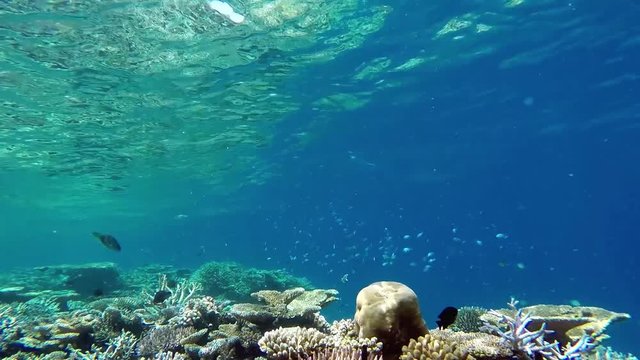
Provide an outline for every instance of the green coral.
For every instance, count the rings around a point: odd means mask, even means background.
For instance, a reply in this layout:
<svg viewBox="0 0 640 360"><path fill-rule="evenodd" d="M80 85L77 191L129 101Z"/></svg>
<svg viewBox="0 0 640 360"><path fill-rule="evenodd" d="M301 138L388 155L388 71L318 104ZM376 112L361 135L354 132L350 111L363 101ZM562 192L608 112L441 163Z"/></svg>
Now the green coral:
<svg viewBox="0 0 640 360"><path fill-rule="evenodd" d="M252 293L262 290L274 290L283 291L290 288L301 287L308 289L312 287L307 279L295 277L283 270L264 270L244 267L238 263L230 262L210 262L204 264L193 273L190 280L201 285L204 294L233 301L250 301Z"/></svg>
<svg viewBox="0 0 640 360"><path fill-rule="evenodd" d="M478 332L484 323L480 316L486 314L488 310L480 307L474 306L464 306L459 309L455 322L451 325L450 329L454 331L460 331L469 333L474 332Z"/></svg>

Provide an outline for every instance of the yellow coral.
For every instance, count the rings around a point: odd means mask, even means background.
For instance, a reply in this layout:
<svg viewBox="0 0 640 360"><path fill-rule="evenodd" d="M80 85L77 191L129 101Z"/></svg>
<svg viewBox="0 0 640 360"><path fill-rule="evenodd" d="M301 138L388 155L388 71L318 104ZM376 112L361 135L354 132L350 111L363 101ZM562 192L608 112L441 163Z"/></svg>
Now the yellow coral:
<svg viewBox="0 0 640 360"><path fill-rule="evenodd" d="M298 327L282 328L266 332L258 342L259 346L267 355L271 359L290 359L307 358L313 353L325 346L327 335L313 328L304 328Z"/></svg>
<svg viewBox="0 0 640 360"><path fill-rule="evenodd" d="M411 339L408 345L403 346L402 353L399 360L473 360L473 357L459 350L457 343L436 338L428 334L427 334L416 339Z"/></svg>

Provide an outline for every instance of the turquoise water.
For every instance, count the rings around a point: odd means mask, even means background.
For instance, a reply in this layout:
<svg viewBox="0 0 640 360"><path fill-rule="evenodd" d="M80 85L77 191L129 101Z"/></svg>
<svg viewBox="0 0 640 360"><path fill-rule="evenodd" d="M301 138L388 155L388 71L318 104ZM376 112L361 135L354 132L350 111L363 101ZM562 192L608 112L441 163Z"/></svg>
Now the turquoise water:
<svg viewBox="0 0 640 360"><path fill-rule="evenodd" d="M285 269L322 287L339 289L343 300L331 309L335 317L352 317L355 293L373 280L394 280L408 283L422 299L429 325L446 305L502 307L512 295L524 302L592 305L631 314L632 319L611 326L609 344L619 351L637 353L639 294L636 256L640 213L640 132L638 122L639 7L632 2L542 1L342 1L245 0L229 2L247 20L233 25L200 1L161 1L3 1L0 6L0 270L67 263L112 262L125 269L155 263L194 268L207 261L231 260L259 268ZM90 235L92 230L112 234L122 243L122 253L111 252Z"/></svg>

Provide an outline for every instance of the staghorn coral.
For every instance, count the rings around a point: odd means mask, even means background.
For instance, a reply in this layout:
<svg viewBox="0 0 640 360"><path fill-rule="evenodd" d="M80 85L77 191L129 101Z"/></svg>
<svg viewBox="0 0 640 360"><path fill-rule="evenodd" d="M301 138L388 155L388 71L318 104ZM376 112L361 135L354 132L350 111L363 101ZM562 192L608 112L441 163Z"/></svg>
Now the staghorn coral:
<svg viewBox="0 0 640 360"><path fill-rule="evenodd" d="M132 358L135 353L135 349L137 338L132 334L123 330L120 335L119 335L109 342L105 348L100 347L94 344L92 347L90 352L83 352L70 348L71 352L72 358L80 360L124 360Z"/></svg>
<svg viewBox="0 0 640 360"><path fill-rule="evenodd" d="M109 359L118 360L125 359L129 358L135 354L137 339L132 333L122 330L121 334L110 342L105 350L97 352L103 354L102 355L105 360Z"/></svg>
<svg viewBox="0 0 640 360"><path fill-rule="evenodd" d="M612 323L629 319L631 315L624 313L618 313L596 307L561 305L535 305L523 308L522 311L527 314L530 321L529 326L536 328L545 324L546 328L549 332L545 334L545 341L550 342L556 341L561 345L565 346L580 340L584 335L588 336L599 342L609 337L605 332L606 328ZM482 316L485 321L494 322L500 318L492 313L488 313ZM511 307L510 309L496 310L502 314L512 316L515 311Z"/></svg>
<svg viewBox="0 0 640 360"><path fill-rule="evenodd" d="M437 338L429 334L427 334L416 339L411 339L408 345L403 346L400 358L402 360L472 360L475 358L460 350L456 342Z"/></svg>
<svg viewBox="0 0 640 360"><path fill-rule="evenodd" d="M137 354L141 356L148 356L159 352L168 351L175 351L180 349L182 345L182 341L196 332L193 327L174 327L164 325L166 326L156 326L154 327L142 336L137 345Z"/></svg>
<svg viewBox="0 0 640 360"><path fill-rule="evenodd" d="M270 359L276 359L280 360L289 359L305 359L311 354L325 347L327 340L327 335L313 328L304 328L298 327L280 328L266 332L258 342L261 350L265 352Z"/></svg>
<svg viewBox="0 0 640 360"><path fill-rule="evenodd" d="M488 310L480 307L472 306L464 306L459 309L458 314L455 321L449 328L454 331L471 332L478 332L484 323L481 318L482 315L488 312Z"/></svg>
<svg viewBox="0 0 640 360"><path fill-rule="evenodd" d="M199 292L202 290L202 285L199 283L187 280L183 280L175 283L173 287L169 286L168 277L163 273L159 278L159 284L156 291L167 291L171 293L171 295L159 305L170 307L173 306L183 306ZM149 302L153 302L155 295L150 294L145 292L145 295L149 298Z"/></svg>
<svg viewBox="0 0 640 360"><path fill-rule="evenodd" d="M546 323L542 323L537 331L531 331L526 327L532 322L531 315L517 308L518 301L512 298L508 305L515 314L514 316L505 315L504 313L493 310L489 311L489 314L498 318L500 324L506 326L506 330L502 329L497 325L487 323L483 326L483 330L487 330L497 334L505 340L517 356L527 359L533 359L537 356L541 356L548 360L555 360L580 358L582 354L586 353L595 347L593 341L589 336L583 335L579 340L572 344L568 344L561 349L559 344L556 340L552 343L547 342L544 338L550 331L546 329Z"/></svg>

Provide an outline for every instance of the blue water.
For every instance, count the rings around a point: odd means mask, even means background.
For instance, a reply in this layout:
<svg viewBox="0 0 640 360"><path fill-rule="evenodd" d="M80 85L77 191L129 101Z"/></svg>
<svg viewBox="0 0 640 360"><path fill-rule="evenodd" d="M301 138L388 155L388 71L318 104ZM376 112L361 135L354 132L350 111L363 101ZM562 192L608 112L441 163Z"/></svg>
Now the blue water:
<svg viewBox="0 0 640 360"><path fill-rule="evenodd" d="M574 302L632 314L632 320L610 326L611 344L617 351L638 353L640 299L637 259L640 217L640 26L637 21L640 8L631 2L614 1L598 4L585 1L535 2L508 8L501 2L400 1L387 3L366 1L361 10L365 15L369 7L387 5L392 9L380 30L367 36L361 45L338 53L333 59L294 67L274 88L294 101L296 108L276 116L278 121L260 121L260 115L241 119L265 140L224 150L201 148L201 153L186 151L162 158L126 150L133 159L114 170L110 154L124 152L123 144L104 136L105 169L119 174L106 185L87 188L85 174L70 172L52 176L42 167L30 167L3 152L0 162L2 268L111 260L126 268L154 262L193 267L210 260L233 260L255 267L284 268L320 286L339 289L342 301L328 310L332 317L352 317L355 293L370 282L384 279L405 282L418 293L428 325L434 327L435 315L446 305L503 307L512 295L526 304ZM236 75L250 82L269 70L260 63L192 79L184 78L186 90L158 95L181 102L198 101L204 106L214 101L216 75L230 82ZM216 122L216 111L177 109L169 131L148 142L160 144L180 130L196 138L201 128L190 117ZM477 35L469 29L435 38L435 34L451 17L471 14L494 28ZM89 236L94 230L115 234L123 245L122 253L110 253ZM356 106L325 107L327 97L346 93L363 100ZM163 116L164 110L147 112L143 101L138 109L122 113L140 123ZM229 172L201 171L208 154L225 157ZM179 87L179 73L131 80L150 86L147 81ZM369 76L354 76L377 59L386 59L392 64ZM391 71L415 56L428 60L406 71ZM2 143L16 142L14 130L0 123ZM123 122L90 131L119 132L132 124ZM295 52L265 60L296 64ZM9 119L12 109L4 107L2 117ZM13 52L4 41L0 52ZM324 41L335 35L329 31L320 37ZM197 165L189 161L189 156L199 156ZM327 43L316 43L319 52ZM210 136L216 128L205 128Z"/></svg>

